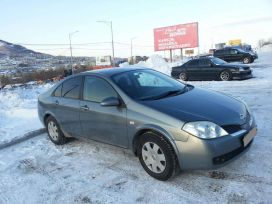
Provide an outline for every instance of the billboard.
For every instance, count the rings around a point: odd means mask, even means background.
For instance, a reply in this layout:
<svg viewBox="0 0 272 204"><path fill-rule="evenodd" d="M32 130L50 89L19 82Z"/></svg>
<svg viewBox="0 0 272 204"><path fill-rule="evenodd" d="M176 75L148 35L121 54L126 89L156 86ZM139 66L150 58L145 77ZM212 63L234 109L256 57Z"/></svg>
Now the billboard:
<svg viewBox="0 0 272 204"><path fill-rule="evenodd" d="M242 45L241 44L242 40L240 39L237 39L233 40L229 40L229 45L234 46Z"/></svg>
<svg viewBox="0 0 272 204"><path fill-rule="evenodd" d="M198 47L198 24L196 21L195 23L181 24L172 26L157 28L154 29L154 47L155 51L159 51L176 49L185 48L193 48Z"/></svg>

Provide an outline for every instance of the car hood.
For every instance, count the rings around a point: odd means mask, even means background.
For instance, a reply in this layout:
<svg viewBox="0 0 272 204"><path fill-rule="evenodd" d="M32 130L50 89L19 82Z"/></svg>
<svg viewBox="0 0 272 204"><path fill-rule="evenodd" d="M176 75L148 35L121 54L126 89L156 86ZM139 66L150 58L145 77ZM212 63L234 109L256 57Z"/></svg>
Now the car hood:
<svg viewBox="0 0 272 204"><path fill-rule="evenodd" d="M218 65L216 66L221 66L225 68L238 68L236 69L242 68L246 70L251 68L250 67L246 65L240 64L235 64L225 63L227 64Z"/></svg>
<svg viewBox="0 0 272 204"><path fill-rule="evenodd" d="M151 108L164 113L171 116L184 122L201 121L210 121L217 124L221 126L226 125L241 125L245 123L245 119L240 115L246 116L246 109L245 105L241 102L229 96L224 95L217 92L205 90L200 88L194 88L189 91L182 94L161 99L157 100L144 101L140 102Z"/></svg>

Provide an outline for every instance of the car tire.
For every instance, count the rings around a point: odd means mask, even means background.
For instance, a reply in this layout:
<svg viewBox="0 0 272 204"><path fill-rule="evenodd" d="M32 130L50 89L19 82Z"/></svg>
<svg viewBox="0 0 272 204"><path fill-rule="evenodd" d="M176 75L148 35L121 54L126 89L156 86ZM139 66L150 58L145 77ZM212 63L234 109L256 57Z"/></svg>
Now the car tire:
<svg viewBox="0 0 272 204"><path fill-rule="evenodd" d="M181 72L178 77L179 77L180 80L187 81L188 79L187 74L185 72Z"/></svg>
<svg viewBox="0 0 272 204"><path fill-rule="evenodd" d="M171 177L177 172L178 166L176 155L170 143L162 136L156 133L152 132L146 132L141 136L137 151L140 162L143 167L148 174L153 177L159 180L163 181L167 180Z"/></svg>
<svg viewBox="0 0 272 204"><path fill-rule="evenodd" d="M228 81L232 79L231 72L227 71L229 70L225 70L221 72L219 76L219 79L222 81Z"/></svg>
<svg viewBox="0 0 272 204"><path fill-rule="evenodd" d="M55 118L51 116L49 116L46 120L46 127L49 138L54 144L58 145L62 145L66 143L67 142L67 138L66 138L61 130L59 125Z"/></svg>
<svg viewBox="0 0 272 204"><path fill-rule="evenodd" d="M245 64L248 64L252 62L250 61L252 61L250 57L245 57L243 60L244 65Z"/></svg>

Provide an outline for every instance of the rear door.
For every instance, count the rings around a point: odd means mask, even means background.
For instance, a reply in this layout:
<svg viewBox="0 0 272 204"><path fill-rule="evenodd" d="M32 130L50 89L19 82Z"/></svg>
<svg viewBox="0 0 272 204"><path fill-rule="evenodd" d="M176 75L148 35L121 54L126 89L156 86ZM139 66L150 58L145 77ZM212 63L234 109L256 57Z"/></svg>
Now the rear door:
<svg viewBox="0 0 272 204"><path fill-rule="evenodd" d="M231 60L229 61L240 61L241 59L241 55L242 57L241 53L237 52L239 51L235 49L230 49L230 58Z"/></svg>
<svg viewBox="0 0 272 204"><path fill-rule="evenodd" d="M221 49L222 50L216 50L214 56L221 59L225 60L225 55L224 57L225 53L225 50Z"/></svg>
<svg viewBox="0 0 272 204"><path fill-rule="evenodd" d="M204 59L199 59L199 72L201 79L209 79L213 78L214 72L215 72L214 67L211 67L211 63L209 59L203 58Z"/></svg>
<svg viewBox="0 0 272 204"><path fill-rule="evenodd" d="M127 129L126 114L126 108L124 104L119 106L101 106L101 102L105 99L111 97L115 97L119 98L118 94L113 88L106 80L99 77L93 76L85 76L82 98L80 102L81 109L80 112L80 120L82 131L82 135L85 137L96 140L124 147L128 147Z"/></svg>
<svg viewBox="0 0 272 204"><path fill-rule="evenodd" d="M233 61L233 57L236 57L232 54L234 54L231 50L233 49L225 49L224 52L225 53L224 56L224 60L228 62L229 62Z"/></svg>
<svg viewBox="0 0 272 204"><path fill-rule="evenodd" d="M187 76L191 79L199 79L197 78L201 77L201 73L199 73L200 69L199 68L199 61L198 59L194 59L192 60L186 64Z"/></svg>
<svg viewBox="0 0 272 204"><path fill-rule="evenodd" d="M58 87L54 93L53 98L53 103L54 109L53 107L54 114L64 133L75 137L80 136L81 132L81 130L79 118L79 113L80 107L79 103L80 91L82 82L82 78L81 76L77 76L72 78L65 81Z"/></svg>

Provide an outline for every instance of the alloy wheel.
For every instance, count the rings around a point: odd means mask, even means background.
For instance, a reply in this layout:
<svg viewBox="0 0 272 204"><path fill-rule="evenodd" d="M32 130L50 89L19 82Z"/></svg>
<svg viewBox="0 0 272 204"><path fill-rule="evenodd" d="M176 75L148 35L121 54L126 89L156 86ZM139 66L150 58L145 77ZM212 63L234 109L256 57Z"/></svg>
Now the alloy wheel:
<svg viewBox="0 0 272 204"><path fill-rule="evenodd" d="M179 78L180 79L184 81L188 80L187 79L186 73L182 73L184 72L180 73Z"/></svg>
<svg viewBox="0 0 272 204"><path fill-rule="evenodd" d="M248 64L250 61L251 60L247 57L245 58L244 58L243 62L244 64Z"/></svg>
<svg viewBox="0 0 272 204"><path fill-rule="evenodd" d="M230 79L230 75L229 72L225 71L220 74L220 79L223 81L228 81Z"/></svg>

